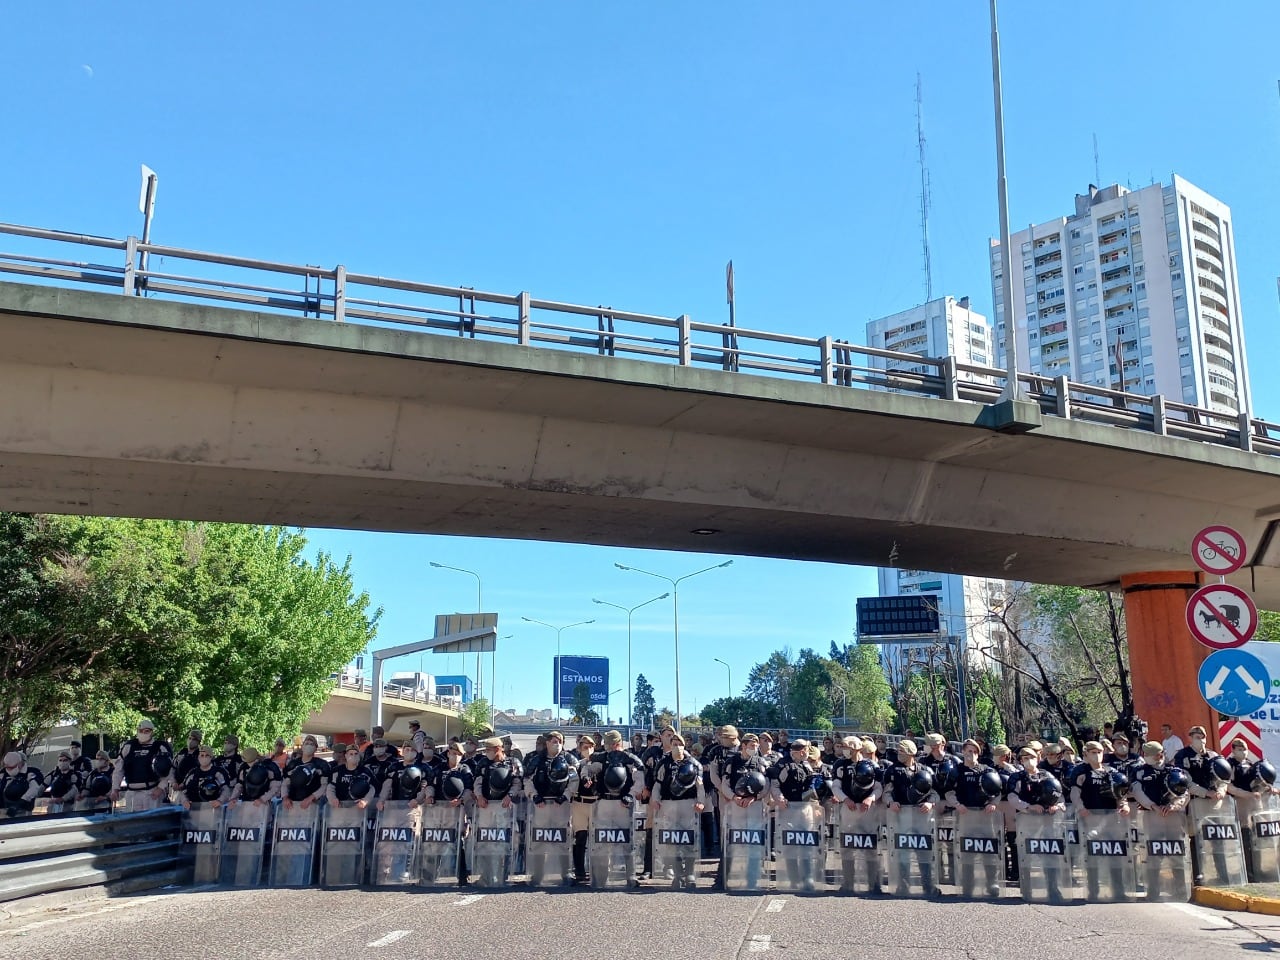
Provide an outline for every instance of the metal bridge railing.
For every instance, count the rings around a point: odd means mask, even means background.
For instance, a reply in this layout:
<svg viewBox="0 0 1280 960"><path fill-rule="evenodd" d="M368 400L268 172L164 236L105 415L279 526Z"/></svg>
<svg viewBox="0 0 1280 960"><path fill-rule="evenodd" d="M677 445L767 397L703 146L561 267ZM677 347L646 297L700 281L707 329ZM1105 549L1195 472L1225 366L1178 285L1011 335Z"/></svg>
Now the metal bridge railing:
<svg viewBox="0 0 1280 960"><path fill-rule="evenodd" d="M667 317L539 299L526 292L507 294L350 272L343 266L328 268L281 263L139 242L136 238L115 239L0 223L0 234L22 239L33 249L0 253L0 272L54 285L82 284L112 287L129 296L161 297L187 302L222 302L268 312L429 332L436 334L779 377L987 404L1000 397L1006 376L1002 369L879 349L828 336L810 337L694 321L687 315ZM1155 396L1126 392L1023 372L1019 382L1044 414L1280 456L1280 423L1201 408Z"/></svg>

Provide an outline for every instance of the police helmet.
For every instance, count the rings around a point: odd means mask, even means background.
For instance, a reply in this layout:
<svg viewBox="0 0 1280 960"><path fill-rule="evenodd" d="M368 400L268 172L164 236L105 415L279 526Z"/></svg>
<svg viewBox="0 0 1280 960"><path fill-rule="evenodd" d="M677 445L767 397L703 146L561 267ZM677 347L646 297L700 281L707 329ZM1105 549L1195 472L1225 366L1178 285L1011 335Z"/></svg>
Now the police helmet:
<svg viewBox="0 0 1280 960"><path fill-rule="evenodd" d="M1209 765L1212 778L1221 783L1227 783L1231 782L1233 773L1230 763L1226 758L1220 756L1212 759Z"/></svg>
<svg viewBox="0 0 1280 960"><path fill-rule="evenodd" d="M1181 796L1187 793L1190 783L1190 779L1186 771L1179 767L1169 767L1166 776L1166 784L1169 792L1175 796Z"/></svg>
<svg viewBox="0 0 1280 960"><path fill-rule="evenodd" d="M918 797L922 797L926 795L933 789L934 781L933 772L926 766L920 765L914 770L910 782L911 789Z"/></svg>
<svg viewBox="0 0 1280 960"><path fill-rule="evenodd" d="M290 787L289 791L291 800L301 800L315 791L319 787L320 774L315 768L308 764L297 765L290 773L289 778Z"/></svg>
<svg viewBox="0 0 1280 960"><path fill-rule="evenodd" d="M693 788L697 782L699 772L697 767L690 759L684 759L672 773L672 789L682 794Z"/></svg>
<svg viewBox="0 0 1280 960"><path fill-rule="evenodd" d="M870 760L862 760L853 765L852 778L852 782L856 787L863 788L869 788L875 783L876 767Z"/></svg>
<svg viewBox="0 0 1280 960"><path fill-rule="evenodd" d="M1260 760L1253 766L1254 784L1260 782L1270 787L1275 784L1277 777L1277 772L1275 767L1268 760Z"/></svg>
<svg viewBox="0 0 1280 960"><path fill-rule="evenodd" d="M571 765L563 754L559 754L547 765L546 776L550 784L561 786L567 784L571 775Z"/></svg>
<svg viewBox="0 0 1280 960"><path fill-rule="evenodd" d="M359 800L364 798L372 789L372 781L369 775L362 770L350 778L348 782L348 792L353 800Z"/></svg>
<svg viewBox="0 0 1280 960"><path fill-rule="evenodd" d="M1128 791L1130 784L1129 779L1123 771L1118 769L1112 769L1109 774L1109 784L1111 795L1116 798L1124 796Z"/></svg>
<svg viewBox="0 0 1280 960"><path fill-rule="evenodd" d="M1037 781L1037 793L1040 805L1047 807L1063 802L1064 798L1061 783L1054 777L1050 776Z"/></svg>
<svg viewBox="0 0 1280 960"><path fill-rule="evenodd" d="M999 797L1003 791L1003 781L999 773L993 769L988 769L982 773L979 779L979 787L981 791L987 798L992 799Z"/></svg>
<svg viewBox="0 0 1280 960"><path fill-rule="evenodd" d="M768 789L768 780L764 773L757 770L750 770L743 773L739 778L735 787L735 793L740 796L760 796Z"/></svg>
<svg viewBox="0 0 1280 960"><path fill-rule="evenodd" d="M605 789L611 793L615 793L622 790L626 787L627 779L627 768L622 765L614 765L605 769L602 778L602 782Z"/></svg>
<svg viewBox="0 0 1280 960"><path fill-rule="evenodd" d="M221 786L215 776L209 776L201 779L198 785L198 794L203 801L212 801L218 799L221 792Z"/></svg>
<svg viewBox="0 0 1280 960"><path fill-rule="evenodd" d="M442 778L440 787L443 797L447 800L454 800L460 798L463 794L465 790L465 785L463 780L457 776L447 776Z"/></svg>
<svg viewBox="0 0 1280 960"><path fill-rule="evenodd" d="M489 795L493 798L503 798L509 793L513 784L513 772L510 766L504 762L500 764L490 764L485 771L485 777Z"/></svg>
<svg viewBox="0 0 1280 960"><path fill-rule="evenodd" d="M954 788L957 782L959 766L953 758L947 758L937 766L935 776L937 782L936 789L941 793L945 793Z"/></svg>
<svg viewBox="0 0 1280 960"><path fill-rule="evenodd" d="M173 768L172 760L169 754L165 752L160 752L152 758L151 767L154 774L158 777L163 778L167 776Z"/></svg>
<svg viewBox="0 0 1280 960"><path fill-rule="evenodd" d="M409 765L400 770L398 779L400 789L403 793L416 795L421 787L423 775L422 769L415 765Z"/></svg>
<svg viewBox="0 0 1280 960"><path fill-rule="evenodd" d="M109 774L102 772L96 772L91 775L87 784L87 790L90 796L94 798L100 798L105 796L110 792L111 788L112 779Z"/></svg>
<svg viewBox="0 0 1280 960"><path fill-rule="evenodd" d="M28 788L28 780L24 777L9 779L4 788L4 799L7 801L18 801L22 799Z"/></svg>
<svg viewBox="0 0 1280 960"><path fill-rule="evenodd" d="M247 800L257 800L266 793L270 778L267 769L259 764L255 764L246 774L242 794Z"/></svg>

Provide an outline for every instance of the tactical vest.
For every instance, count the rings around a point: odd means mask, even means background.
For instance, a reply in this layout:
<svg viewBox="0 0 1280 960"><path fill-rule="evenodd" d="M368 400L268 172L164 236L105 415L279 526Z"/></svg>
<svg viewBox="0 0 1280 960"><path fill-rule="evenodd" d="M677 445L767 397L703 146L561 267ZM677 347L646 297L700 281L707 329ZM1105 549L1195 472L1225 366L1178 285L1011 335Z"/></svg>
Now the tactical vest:
<svg viewBox="0 0 1280 960"><path fill-rule="evenodd" d="M799 802L805 799L805 793L811 789L811 782L814 772L807 764L789 760L778 767L777 772L777 778L781 794L788 803Z"/></svg>

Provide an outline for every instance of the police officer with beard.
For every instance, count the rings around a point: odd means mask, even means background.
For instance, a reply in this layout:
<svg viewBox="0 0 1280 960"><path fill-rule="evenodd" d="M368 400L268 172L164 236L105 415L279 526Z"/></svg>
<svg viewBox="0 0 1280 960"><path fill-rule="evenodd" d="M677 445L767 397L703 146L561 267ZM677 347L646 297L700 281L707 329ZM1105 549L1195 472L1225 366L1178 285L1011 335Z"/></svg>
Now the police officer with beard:
<svg viewBox="0 0 1280 960"><path fill-rule="evenodd" d="M125 796L125 812L153 809L163 800L172 781L173 763L172 751L168 744L156 738L154 724L145 718L137 726L136 735L121 746L110 796L113 802Z"/></svg>
<svg viewBox="0 0 1280 960"><path fill-rule="evenodd" d="M301 757L293 758L286 764L283 774L285 784L282 803L287 809L297 803L305 810L326 796L330 768L328 762L316 756L317 740L313 735L306 735L301 746Z"/></svg>

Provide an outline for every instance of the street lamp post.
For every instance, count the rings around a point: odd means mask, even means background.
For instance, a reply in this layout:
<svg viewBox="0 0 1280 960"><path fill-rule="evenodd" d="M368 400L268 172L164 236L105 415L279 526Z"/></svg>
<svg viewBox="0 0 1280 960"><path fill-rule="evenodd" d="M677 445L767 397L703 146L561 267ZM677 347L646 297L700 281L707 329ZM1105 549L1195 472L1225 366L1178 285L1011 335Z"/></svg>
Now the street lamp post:
<svg viewBox="0 0 1280 960"><path fill-rule="evenodd" d="M448 570L473 576L476 580L477 586L477 596L476 613L483 613L481 577L477 572L467 569L448 565L430 560L429 565L434 568ZM483 697L482 663L481 654L477 651L476 658L477 685L479 696ZM497 692L492 690L491 696Z"/></svg>
<svg viewBox="0 0 1280 960"><path fill-rule="evenodd" d="M729 698L732 698L733 694L732 692L733 688L731 676L731 669L729 664L719 658L713 658L714 661L726 667L728 687L728 694Z"/></svg>
<svg viewBox="0 0 1280 960"><path fill-rule="evenodd" d="M675 682L676 716L674 727L678 732L681 721L680 667L679 646L678 591L679 583L714 569L728 567L733 563L733 559L710 566L675 579L649 571L615 562L615 566L621 570L641 573L664 581L672 585Z"/></svg>
<svg viewBox="0 0 1280 960"><path fill-rule="evenodd" d="M661 595L629 608L603 600L593 598L594 603L611 607L624 611L627 615L627 637L628 703L627 724L631 724L633 720L632 650L632 616L636 610L659 600L665 599L672 594L665 593Z"/></svg>
<svg viewBox="0 0 1280 960"><path fill-rule="evenodd" d="M556 631L556 659L555 664L556 674L553 686L553 698L555 702L557 721L558 725L560 722L560 666L561 652L560 638L563 631L573 627L595 623L594 618L561 626L558 626L526 616L522 616L521 620L545 626Z"/></svg>

